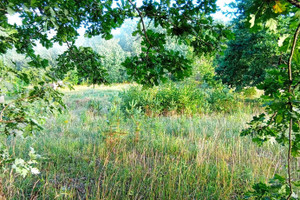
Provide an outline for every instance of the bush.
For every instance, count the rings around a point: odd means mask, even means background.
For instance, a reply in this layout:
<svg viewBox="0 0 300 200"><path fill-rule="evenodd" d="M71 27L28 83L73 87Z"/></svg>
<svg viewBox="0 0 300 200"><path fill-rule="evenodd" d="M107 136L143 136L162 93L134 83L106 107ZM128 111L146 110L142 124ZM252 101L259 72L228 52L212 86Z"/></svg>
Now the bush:
<svg viewBox="0 0 300 200"><path fill-rule="evenodd" d="M209 94L209 98L207 99L210 106L210 110L216 112L224 112L226 113L233 112L237 111L240 107L241 106L239 100L238 96L229 89L226 87L221 88L211 89L207 91Z"/></svg>
<svg viewBox="0 0 300 200"><path fill-rule="evenodd" d="M140 86L131 87L130 89L121 93L122 103L121 107L123 111L129 113L135 109L140 109L148 115L161 115L184 114L189 115L216 112L222 112L227 113L235 111L239 107L238 98L232 91L225 87L218 87L217 89L209 88L203 88L199 85L195 83L181 83L177 84L173 83L168 83L163 85L147 89L144 89Z"/></svg>
<svg viewBox="0 0 300 200"><path fill-rule="evenodd" d="M257 96L257 91L255 87L251 87L243 89L243 93L246 98L253 98L256 94Z"/></svg>

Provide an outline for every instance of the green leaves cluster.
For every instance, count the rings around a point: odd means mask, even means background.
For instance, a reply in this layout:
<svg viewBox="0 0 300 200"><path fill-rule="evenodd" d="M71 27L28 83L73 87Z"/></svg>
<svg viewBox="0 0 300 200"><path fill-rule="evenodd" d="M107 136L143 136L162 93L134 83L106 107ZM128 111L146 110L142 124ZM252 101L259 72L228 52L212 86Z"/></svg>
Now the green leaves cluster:
<svg viewBox="0 0 300 200"><path fill-rule="evenodd" d="M124 65L128 70L128 74L135 80L140 83L150 85L156 85L167 80L166 75L170 75L176 79L180 80L185 77L191 74L190 61L180 54L180 52L172 51L166 49L166 40L169 36L177 38L179 44L185 44L193 48L195 54L200 54L210 52L216 52L220 50L224 47L223 43L226 38L232 37L231 33L224 25L220 24L214 23L210 14L216 11L215 1L200 1L196 3L192 1L181 1L179 0L172 3L169 1L162 1L158 2L152 1L144 1L142 6L138 9L134 3L132 4L137 13L140 18L137 29L134 33L142 36L142 52L140 55L130 58L125 61ZM162 33L151 30L146 30L144 18L148 18L155 28L160 28L166 31Z"/></svg>
<svg viewBox="0 0 300 200"><path fill-rule="evenodd" d="M239 18L240 19L235 20L236 25L234 29L235 36L234 40L229 41L228 47L225 51L224 55L218 59L218 66L216 70L218 77L224 83L239 90L247 86L255 86L264 81L266 74L266 70L277 66L280 59L285 61L287 60L285 55L280 55L279 48L277 44L277 35L268 31L262 30L258 32L254 33L250 33L248 28L243 20Z"/></svg>
<svg viewBox="0 0 300 200"><path fill-rule="evenodd" d="M265 112L255 117L249 124L249 128L243 131L241 135L251 135L254 141L261 145L266 141L270 140L275 141L284 146L287 146L287 179L276 175L269 185L261 183L255 185L252 194L257 199L292 199L297 198L293 190L300 185L291 172L291 164L294 157L299 157L300 151L300 100L300 91L299 87L300 79L300 61L299 57L300 53L300 43L298 38L300 32L299 3L290 0L286 1L282 0L270 1L259 1L253 0L251 5L241 2L241 12L247 16L252 30L257 32L263 28L266 28L279 36L279 50L282 55L287 55L287 61L281 56L277 66L267 70L265 80L257 87L265 92L262 98L265 103Z"/></svg>
<svg viewBox="0 0 300 200"><path fill-rule="evenodd" d="M44 115L49 112L60 111L64 106L62 99L62 93L54 89L52 85L50 84L53 80L45 70L35 69L36 68L25 69L21 71L18 71L12 68L0 64L0 94L1 98L0 107L0 132L9 135L17 135L24 136L33 134L38 130L42 130L42 124L44 121Z"/></svg>
<svg viewBox="0 0 300 200"><path fill-rule="evenodd" d="M253 199L257 200L264 199L272 199L285 200L287 196L288 196L290 191L286 178L281 176L277 174L275 174L274 178L273 178L269 181L269 185L262 182L258 183L253 186L253 190L252 192L248 192L245 199ZM294 199L298 198L296 194L295 194L290 198Z"/></svg>
<svg viewBox="0 0 300 200"><path fill-rule="evenodd" d="M106 80L107 74L107 70L103 66L101 60L102 56L98 54L90 47L79 47L79 48L73 45L71 47L57 58L58 64L57 62L58 67L54 70L62 80L64 76L68 72L72 70L76 70L77 75L87 80L91 84L99 84L107 81Z"/></svg>
<svg viewBox="0 0 300 200"><path fill-rule="evenodd" d="M181 82L176 84L172 82L170 82L145 90L138 86L136 87L132 87L128 90L121 93L120 95L122 99L121 109L130 115L138 110L148 115L169 115L179 114L192 115L214 113L233 113L239 110L242 106L238 97L230 90L226 87L212 88L214 87L201 87L199 84L191 82Z"/></svg>
<svg viewBox="0 0 300 200"><path fill-rule="evenodd" d="M254 141L260 144L273 138L280 144L285 145L289 143L289 138L287 131L289 126L289 122L292 118L293 123L292 128L294 135L292 139L292 154L294 157L298 157L300 152L300 129L299 125L300 119L299 87L299 78L298 74L299 66L295 69L294 75L295 78L292 84L292 95L289 91L289 84L287 65L279 65L277 69L272 69L267 71L267 75L264 83L260 84L257 88L264 90L266 94L262 96L265 103L266 112L257 117L256 116L250 124L250 128L244 131L241 135L252 135ZM289 102L291 102L293 106L292 111ZM294 65L296 68L297 64Z"/></svg>
<svg viewBox="0 0 300 200"><path fill-rule="evenodd" d="M293 78L292 83L290 80L288 74L289 74L288 63L285 61L279 61L279 65L265 71L267 72L264 82L257 87L265 91L265 93L262 97L266 103L265 106L267 112L255 118L250 124L252 126L242 134L246 135L250 134L255 136L255 141L261 142L268 140L268 137L274 137L281 144L287 144L288 140L287 131L290 119L293 119L293 131L295 136L293 138L293 156L299 156L299 117L300 119L299 110L299 84L300 78L299 74L300 68L300 60L299 41L296 41L296 47L293 55L292 64L292 69L291 74ZM287 53L291 47L294 34L290 33L282 43L280 50ZM286 22L290 24L280 31L281 33L285 32L286 34L290 31L295 31L296 29L293 19L298 17L294 15ZM296 10L293 8L289 9L286 5L285 12L289 11L291 13ZM266 3L266 8L274 9L267 4ZM269 19L276 14L273 13L272 16L268 16ZM266 16L264 15L263 19L267 20ZM277 19L282 17L284 16L277 16ZM291 111L291 103L293 107ZM266 117L271 116L273 117Z"/></svg>
<svg viewBox="0 0 300 200"><path fill-rule="evenodd" d="M151 42L150 44L145 38L142 42L142 52L140 55L132 57L128 57L123 64L127 69L128 75L138 82L144 85L157 85L161 82L167 81L168 77L172 76L178 80L182 80L186 76L190 75L191 71L191 62L180 53L179 51L169 50L166 47L166 35L162 33L158 33L151 30L146 31L147 36Z"/></svg>

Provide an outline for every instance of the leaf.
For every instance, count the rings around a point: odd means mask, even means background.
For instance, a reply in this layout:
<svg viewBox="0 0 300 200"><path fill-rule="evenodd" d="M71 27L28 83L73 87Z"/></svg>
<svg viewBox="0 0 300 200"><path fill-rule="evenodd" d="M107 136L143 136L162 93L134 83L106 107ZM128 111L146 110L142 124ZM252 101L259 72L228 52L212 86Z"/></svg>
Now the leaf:
<svg viewBox="0 0 300 200"><path fill-rule="evenodd" d="M266 27L267 27L272 31L276 32L278 22L276 22L278 21L272 18L270 18L266 23Z"/></svg>
<svg viewBox="0 0 300 200"><path fill-rule="evenodd" d="M273 180L277 180L281 182L282 183L284 183L286 179L282 176L278 175L280 174L275 174L273 178Z"/></svg>
<svg viewBox="0 0 300 200"><path fill-rule="evenodd" d="M283 36L279 37L278 44L279 47L283 46L283 42L284 42L287 37L288 39L289 34L284 34Z"/></svg>
<svg viewBox="0 0 300 200"><path fill-rule="evenodd" d="M275 5L273 7L274 12L277 13L281 13L285 11L286 9L286 7L282 4L281 3L279 0L276 0L275 3Z"/></svg>
<svg viewBox="0 0 300 200"><path fill-rule="evenodd" d="M3 104L5 101L5 99L3 95L1 96L0 97L0 104Z"/></svg>
<svg viewBox="0 0 300 200"><path fill-rule="evenodd" d="M39 121L36 121L36 120L32 118L31 120L30 118L30 120L32 124L33 125L34 125L41 130L45 129L37 122Z"/></svg>
<svg viewBox="0 0 300 200"><path fill-rule="evenodd" d="M51 15L53 18L56 17L56 14L53 9L54 8L50 8L50 11Z"/></svg>
<svg viewBox="0 0 300 200"><path fill-rule="evenodd" d="M64 13L66 16L69 15L69 11L66 9L64 9Z"/></svg>
<svg viewBox="0 0 300 200"><path fill-rule="evenodd" d="M295 14L294 16L299 19L300 19L300 10L298 10Z"/></svg>
<svg viewBox="0 0 300 200"><path fill-rule="evenodd" d="M254 14L250 14L250 18L252 19L249 20L250 26L251 29L254 25L255 23L255 15Z"/></svg>
<svg viewBox="0 0 300 200"><path fill-rule="evenodd" d="M275 122L276 120L276 123L281 123L283 119L283 116L279 114L276 116Z"/></svg>
<svg viewBox="0 0 300 200"><path fill-rule="evenodd" d="M10 15L14 15L16 13L12 8L8 7L7 8L7 13Z"/></svg>
<svg viewBox="0 0 300 200"><path fill-rule="evenodd" d="M33 6L38 2L36 0L31 0L31 6Z"/></svg>

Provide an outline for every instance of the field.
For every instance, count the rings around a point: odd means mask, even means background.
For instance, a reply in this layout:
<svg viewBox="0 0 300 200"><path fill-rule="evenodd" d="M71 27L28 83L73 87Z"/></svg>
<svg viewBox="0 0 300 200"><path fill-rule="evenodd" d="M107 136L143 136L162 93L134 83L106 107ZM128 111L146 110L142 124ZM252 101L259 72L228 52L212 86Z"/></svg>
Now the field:
<svg viewBox="0 0 300 200"><path fill-rule="evenodd" d="M4 191L8 199L241 199L254 183L267 180L273 177L275 173L283 173L285 169L285 149L279 146L267 143L260 148L247 137L240 137L240 132L251 118L255 111L246 108L232 114L207 114L190 116L186 115L175 115L150 117L141 113L126 115L120 110L118 93L130 85L117 85L109 87L89 87L79 86L73 91L64 91L68 110L60 114L53 116L46 120L45 129L32 137L22 138L9 137L6 141L11 147L11 152L18 157L26 158L29 148L33 147L40 156L38 167L42 173L38 175L31 175L24 178L15 174L13 170L3 176Z"/></svg>

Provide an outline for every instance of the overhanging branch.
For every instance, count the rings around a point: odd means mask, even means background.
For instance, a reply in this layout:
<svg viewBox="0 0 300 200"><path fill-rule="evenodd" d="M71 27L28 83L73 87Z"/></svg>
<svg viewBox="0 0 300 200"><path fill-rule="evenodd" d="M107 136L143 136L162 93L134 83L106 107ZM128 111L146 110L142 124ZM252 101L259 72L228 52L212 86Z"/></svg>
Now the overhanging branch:
<svg viewBox="0 0 300 200"><path fill-rule="evenodd" d="M132 4L134 3L130 0L128 0L130 3L138 13L140 17L143 28L143 31L145 36L147 40L151 47L152 46L153 46L151 42L148 37L146 30L146 27L144 21L143 16L140 10L139 11L139 7L138 9L135 4Z"/></svg>

